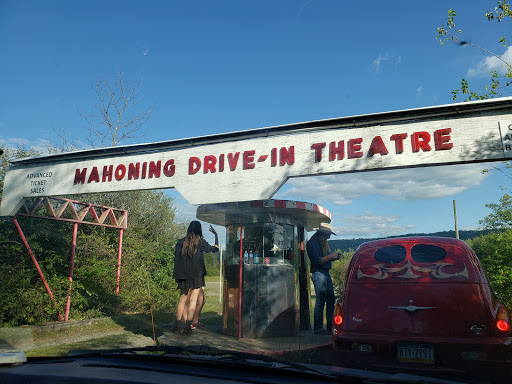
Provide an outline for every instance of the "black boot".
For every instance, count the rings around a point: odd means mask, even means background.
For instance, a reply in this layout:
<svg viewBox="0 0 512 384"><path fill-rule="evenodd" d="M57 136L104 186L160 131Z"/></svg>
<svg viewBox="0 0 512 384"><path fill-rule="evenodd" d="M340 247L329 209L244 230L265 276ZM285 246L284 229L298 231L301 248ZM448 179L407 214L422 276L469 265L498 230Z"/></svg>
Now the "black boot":
<svg viewBox="0 0 512 384"><path fill-rule="evenodd" d="M171 324L170 329L170 331L173 333L179 333L180 331L180 321L176 319L175 318Z"/></svg>
<svg viewBox="0 0 512 384"><path fill-rule="evenodd" d="M182 318L179 323L178 330L177 334L178 333L183 333L183 332L185 328L185 320Z"/></svg>
<svg viewBox="0 0 512 384"><path fill-rule="evenodd" d="M184 326L183 333L185 335L191 335L192 333L192 326L191 328L192 322L190 321L186 321Z"/></svg>

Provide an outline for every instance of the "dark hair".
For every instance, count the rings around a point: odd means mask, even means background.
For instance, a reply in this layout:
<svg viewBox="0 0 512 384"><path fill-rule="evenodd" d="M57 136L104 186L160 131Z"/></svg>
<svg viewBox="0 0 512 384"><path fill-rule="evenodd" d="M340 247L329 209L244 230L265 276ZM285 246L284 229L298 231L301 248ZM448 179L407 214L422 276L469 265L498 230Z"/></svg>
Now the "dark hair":
<svg viewBox="0 0 512 384"><path fill-rule="evenodd" d="M192 233L193 233L200 236L200 237L204 236L202 234L202 230L201 223L198 221L191 221L189 225L187 230L187 234Z"/></svg>
<svg viewBox="0 0 512 384"><path fill-rule="evenodd" d="M192 221L189 225L187 232L182 248L182 255L186 255L192 258L196 252L200 241L202 237L202 229L200 221Z"/></svg>
<svg viewBox="0 0 512 384"><path fill-rule="evenodd" d="M331 252L327 239L328 233L322 231L318 231L311 237L310 241L314 239L316 239L321 247L323 255L327 255Z"/></svg>

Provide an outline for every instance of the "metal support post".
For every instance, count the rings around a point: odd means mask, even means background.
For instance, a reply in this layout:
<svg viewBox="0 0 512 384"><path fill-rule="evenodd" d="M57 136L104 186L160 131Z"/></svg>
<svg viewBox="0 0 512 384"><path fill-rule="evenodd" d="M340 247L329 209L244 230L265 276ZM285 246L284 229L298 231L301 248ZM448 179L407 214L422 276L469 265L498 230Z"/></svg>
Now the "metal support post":
<svg viewBox="0 0 512 384"><path fill-rule="evenodd" d="M76 246L76 241L78 224L76 221L74 224L73 232L72 247L70 267L69 284L69 289L68 293L66 306L65 317L64 321L68 321L70 309L70 305L72 286L73 279L74 265L75 254Z"/></svg>
<svg viewBox="0 0 512 384"><path fill-rule="evenodd" d="M241 215L240 234L240 244L239 267L239 293L238 324L238 338L242 338L242 299L243 277L243 240L244 234L243 219L243 215Z"/></svg>
<svg viewBox="0 0 512 384"><path fill-rule="evenodd" d="M116 286L116 297L118 296L120 287L120 283L121 263L122 248L123 234L123 230L121 227L120 232L119 240L118 255L117 275ZM117 316L118 310L118 305L116 305L115 313Z"/></svg>

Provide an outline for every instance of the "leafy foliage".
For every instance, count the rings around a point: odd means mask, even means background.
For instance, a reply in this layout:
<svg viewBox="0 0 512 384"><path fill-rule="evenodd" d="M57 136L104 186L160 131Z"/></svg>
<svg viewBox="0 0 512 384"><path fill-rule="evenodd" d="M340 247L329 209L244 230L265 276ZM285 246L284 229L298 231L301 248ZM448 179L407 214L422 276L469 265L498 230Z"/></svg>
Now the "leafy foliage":
<svg viewBox="0 0 512 384"><path fill-rule="evenodd" d="M174 259L174 243L185 234L185 226L176 222L173 200L162 191L153 190L76 196L72 196L77 200L128 210L128 227L124 232L119 296L115 296L118 255L119 230L79 224L77 239L70 314L72 318L82 318L102 314L113 314L118 310L122 312L136 312L149 311L149 294L151 294L154 310L172 311L175 307L179 296L172 275ZM33 263L11 219L7 218L0 219L0 325L9 326L25 324L41 324L57 319L57 312L64 313L69 287L69 280L72 234L72 224L44 219L19 217L18 221L36 258L57 302L57 309L51 300ZM0 188L2 187L9 158L36 156L36 151L3 147L4 153L0 166Z"/></svg>
<svg viewBox="0 0 512 384"><path fill-rule="evenodd" d="M461 95L465 95L466 101L473 100L482 100L504 95L504 89L512 83L512 64L504 58L504 55L499 55L485 48L466 40L461 40L462 33L462 29L457 29L455 23L456 13L453 9L449 9L445 24L437 28L437 38L442 45L448 42L454 43L460 46L471 46L485 52L501 62L504 68L503 75L495 70L491 70L490 85L485 86L485 91L481 92L471 90L467 79L461 79L461 88L452 90L452 96L454 101ZM512 17L512 10L506 0L498 1L494 11L487 11L485 17L490 21L496 20L498 22L504 21L508 18ZM498 41L503 47L507 48L507 39L504 37L499 37Z"/></svg>
<svg viewBox="0 0 512 384"><path fill-rule="evenodd" d="M352 250L348 251L342 251L338 249L336 251L342 254L340 260L332 263L332 267L330 273L333 282L335 297L341 297L343 294L345 281L348 268L350 262L354 253Z"/></svg>
<svg viewBox="0 0 512 384"><path fill-rule="evenodd" d="M485 217L480 223L484 228L489 229L501 229L508 228L512 227L512 196L508 194L504 194L500 199L498 204L492 203L484 205L491 209L492 213Z"/></svg>
<svg viewBox="0 0 512 384"><path fill-rule="evenodd" d="M512 309L512 229L509 228L501 232L493 233L473 239L467 242L473 249L479 258L491 284L497 295L498 299L510 309Z"/></svg>
<svg viewBox="0 0 512 384"><path fill-rule="evenodd" d="M220 272L220 257L218 253L209 253L204 255L205 262L205 266L207 271L207 276L219 276Z"/></svg>

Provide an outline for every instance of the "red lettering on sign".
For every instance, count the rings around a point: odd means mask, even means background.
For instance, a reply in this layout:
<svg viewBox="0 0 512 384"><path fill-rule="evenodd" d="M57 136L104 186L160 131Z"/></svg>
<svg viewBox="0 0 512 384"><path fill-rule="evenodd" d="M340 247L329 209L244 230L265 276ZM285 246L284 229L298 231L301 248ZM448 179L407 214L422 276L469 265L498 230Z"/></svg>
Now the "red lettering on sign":
<svg viewBox="0 0 512 384"><path fill-rule="evenodd" d="M75 172L74 184L84 184L86 176L87 168L84 168L81 172L80 169L76 169Z"/></svg>
<svg viewBox="0 0 512 384"><path fill-rule="evenodd" d="M147 162L144 162L142 168L142 172L141 179L145 179L146 178Z"/></svg>
<svg viewBox="0 0 512 384"><path fill-rule="evenodd" d="M401 133L403 134L395 134L390 137L390 140L395 141L395 148L396 154L400 154L404 152L403 141L406 137L407 139L407 134L405 133Z"/></svg>
<svg viewBox="0 0 512 384"><path fill-rule="evenodd" d="M277 149L275 148L274 147L271 151L271 167L275 167L277 164Z"/></svg>
<svg viewBox="0 0 512 384"><path fill-rule="evenodd" d="M157 161L156 163L152 161L151 161L149 165L149 171L148 178L152 178L154 177L159 178L161 174L161 161Z"/></svg>
<svg viewBox="0 0 512 384"><path fill-rule="evenodd" d="M430 151L431 149L430 144L429 146L430 139L430 135L429 133L424 131L419 131L421 132L415 132L411 135L412 149L413 152L418 152L421 150L426 151Z"/></svg>
<svg viewBox="0 0 512 384"><path fill-rule="evenodd" d="M316 143L312 144L311 149L315 151L315 162L320 162L322 158L322 153L323 147L324 149L326 145L325 141L324 143Z"/></svg>
<svg viewBox="0 0 512 384"><path fill-rule="evenodd" d="M174 160L172 159L168 159L164 165L163 170L164 175L168 177L172 177L175 173L175 169Z"/></svg>
<svg viewBox="0 0 512 384"><path fill-rule="evenodd" d="M234 171L236 168L240 153L238 152L237 151L234 155L231 153L228 154L227 157L230 170L230 171Z"/></svg>
<svg viewBox="0 0 512 384"><path fill-rule="evenodd" d="M219 165L218 163L219 172L223 172L224 170L224 154L220 154L222 155L219 155Z"/></svg>
<svg viewBox="0 0 512 384"><path fill-rule="evenodd" d="M215 156L213 155L208 155L204 157L204 162L203 171L205 174L209 172L214 173L216 172L216 163L217 161Z"/></svg>
<svg viewBox="0 0 512 384"><path fill-rule="evenodd" d="M122 164L120 164L116 167L115 174L115 179L119 181L123 179L126 173L126 166Z"/></svg>
<svg viewBox="0 0 512 384"><path fill-rule="evenodd" d="M268 157L268 155L263 155L258 158L258 162L264 162Z"/></svg>
<svg viewBox="0 0 512 384"><path fill-rule="evenodd" d="M93 167L93 168L90 174L88 179L88 183L91 183L92 181L97 182L101 181L100 180L98 171L97 167Z"/></svg>
<svg viewBox="0 0 512 384"><path fill-rule="evenodd" d="M338 141L338 145L336 145L336 142L331 142L329 146L329 161L333 161L336 159L341 161L344 157L344 140Z"/></svg>
<svg viewBox="0 0 512 384"><path fill-rule="evenodd" d="M451 139L450 135L451 131L451 128L447 128L443 129L435 130L434 134L435 148L437 150L448 150L453 148L453 143L448 143Z"/></svg>
<svg viewBox="0 0 512 384"><path fill-rule="evenodd" d="M191 175L195 174L200 170L201 166L201 161L199 158L195 157L190 157L189 160L189 168L188 172L190 176Z"/></svg>
<svg viewBox="0 0 512 384"><path fill-rule="evenodd" d="M280 166L283 166L287 164L290 165L294 164L294 146L290 146L289 149L282 147L280 150Z"/></svg>
<svg viewBox="0 0 512 384"><path fill-rule="evenodd" d="M102 182L108 181L112 181L113 165L109 165L111 166L105 166L103 167Z"/></svg>
<svg viewBox="0 0 512 384"><path fill-rule="evenodd" d="M359 138L355 139L350 139L348 142L347 152L348 152L347 158L351 159L352 158L360 158L363 156L363 152L361 150L362 147L361 144L363 140L362 138Z"/></svg>
<svg viewBox="0 0 512 384"><path fill-rule="evenodd" d="M128 167L128 180L137 179L139 178L140 164L141 163L130 163Z"/></svg>
<svg viewBox="0 0 512 384"><path fill-rule="evenodd" d="M247 151L244 151L243 156L243 169L254 169L255 167L254 160L255 150L251 150Z"/></svg>
<svg viewBox="0 0 512 384"><path fill-rule="evenodd" d="M381 156L386 155L389 153L381 137L377 136L373 138L372 142L368 151L368 156L372 158L374 154L380 154Z"/></svg>

